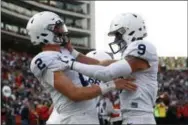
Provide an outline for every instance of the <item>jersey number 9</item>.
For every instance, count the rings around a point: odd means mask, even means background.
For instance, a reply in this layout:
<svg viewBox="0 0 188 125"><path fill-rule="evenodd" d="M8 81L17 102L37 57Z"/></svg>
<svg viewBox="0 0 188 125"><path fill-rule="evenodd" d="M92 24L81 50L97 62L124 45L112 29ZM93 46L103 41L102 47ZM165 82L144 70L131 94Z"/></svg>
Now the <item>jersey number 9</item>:
<svg viewBox="0 0 188 125"><path fill-rule="evenodd" d="M144 55L146 50L146 46L143 44L139 44L138 47L139 51L138 52L139 55Z"/></svg>

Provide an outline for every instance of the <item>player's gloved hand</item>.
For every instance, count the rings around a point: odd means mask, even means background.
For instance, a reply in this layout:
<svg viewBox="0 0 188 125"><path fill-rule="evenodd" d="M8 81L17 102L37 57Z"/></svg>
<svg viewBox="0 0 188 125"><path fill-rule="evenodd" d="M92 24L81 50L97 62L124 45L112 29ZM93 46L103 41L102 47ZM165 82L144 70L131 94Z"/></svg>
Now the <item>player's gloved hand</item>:
<svg viewBox="0 0 188 125"><path fill-rule="evenodd" d="M66 68L71 69L72 69L74 61L76 60L67 56L61 56L60 58L62 62L66 65Z"/></svg>

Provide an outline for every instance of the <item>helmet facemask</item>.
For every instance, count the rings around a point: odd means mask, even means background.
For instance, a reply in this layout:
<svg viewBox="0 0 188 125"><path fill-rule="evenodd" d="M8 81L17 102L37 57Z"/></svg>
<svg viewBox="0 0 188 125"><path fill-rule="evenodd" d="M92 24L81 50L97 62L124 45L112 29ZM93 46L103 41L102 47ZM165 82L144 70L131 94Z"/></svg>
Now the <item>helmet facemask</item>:
<svg viewBox="0 0 188 125"><path fill-rule="evenodd" d="M49 24L47 27L47 29L53 33L54 35L53 42L54 42L61 45L61 46L65 46L68 42L69 40L68 35L68 31L66 26L63 21L58 20L57 22L56 20L56 24Z"/></svg>
<svg viewBox="0 0 188 125"><path fill-rule="evenodd" d="M109 44L111 50L113 54L115 54L121 51L126 49L127 45L126 41L123 39L123 34L127 31L123 28L125 27L123 27L119 29L115 32L113 32L109 33L109 36L115 36L114 41L110 43Z"/></svg>

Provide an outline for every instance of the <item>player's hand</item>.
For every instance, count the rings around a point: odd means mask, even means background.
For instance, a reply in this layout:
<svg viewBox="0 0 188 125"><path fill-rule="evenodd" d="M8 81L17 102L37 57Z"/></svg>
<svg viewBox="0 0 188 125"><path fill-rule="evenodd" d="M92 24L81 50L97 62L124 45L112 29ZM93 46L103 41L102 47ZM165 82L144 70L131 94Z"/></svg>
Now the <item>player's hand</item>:
<svg viewBox="0 0 188 125"><path fill-rule="evenodd" d="M74 49L72 45L70 40L69 40L65 47L66 48L70 51L68 52L72 52L73 48Z"/></svg>
<svg viewBox="0 0 188 125"><path fill-rule="evenodd" d="M137 85L132 82L136 79L132 78L127 78L129 79L118 79L114 80L115 84L116 84L116 88L122 90L135 91L136 91L137 87Z"/></svg>

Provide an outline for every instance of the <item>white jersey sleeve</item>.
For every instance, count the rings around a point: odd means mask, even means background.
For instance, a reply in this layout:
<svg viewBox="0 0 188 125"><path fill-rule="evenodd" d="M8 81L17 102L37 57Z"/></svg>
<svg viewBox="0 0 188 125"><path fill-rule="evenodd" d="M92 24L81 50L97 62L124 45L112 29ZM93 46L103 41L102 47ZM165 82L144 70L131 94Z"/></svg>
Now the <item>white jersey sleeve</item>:
<svg viewBox="0 0 188 125"><path fill-rule="evenodd" d="M34 75L36 77L40 80L41 79L44 81L48 81L47 83L51 84L53 87L53 72L56 71L63 71L67 69L67 68L64 63L63 63L61 58L63 55L61 53L52 51L45 51L47 52L42 52L40 53L32 59L30 66L30 69L31 71Z"/></svg>
<svg viewBox="0 0 188 125"><path fill-rule="evenodd" d="M156 48L150 43L146 41L140 40L138 41L132 42L127 48L124 52L123 55L123 57L130 56L132 56L140 58L145 60L149 62L148 63L150 64L151 67L153 63L154 62L158 61L158 58Z"/></svg>

